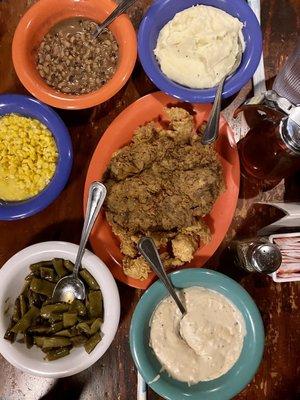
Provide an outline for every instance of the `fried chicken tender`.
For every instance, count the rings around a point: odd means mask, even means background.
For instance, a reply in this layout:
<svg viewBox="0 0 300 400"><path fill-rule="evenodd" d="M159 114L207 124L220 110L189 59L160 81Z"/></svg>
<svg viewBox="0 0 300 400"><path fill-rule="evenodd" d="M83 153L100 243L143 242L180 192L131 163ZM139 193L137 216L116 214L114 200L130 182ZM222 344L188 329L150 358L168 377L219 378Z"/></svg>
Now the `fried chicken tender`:
<svg viewBox="0 0 300 400"><path fill-rule="evenodd" d="M130 144L115 153L109 165L105 175L105 183L108 191L105 207L108 221L112 227L114 234L118 236L121 242L121 251L126 256L123 263L125 274L140 279L145 279L150 270L138 255L136 247L139 238L146 235L153 238L158 248L167 248L171 243L172 252L165 259L165 266L177 266L191 260L200 241L205 242L210 239L210 230L201 218L210 213L214 203L224 188L224 182L222 168L213 146L202 146L200 136L196 133L193 117L184 109L175 107L164 111L170 120L167 130L159 123L151 122L137 129Z"/></svg>
<svg viewBox="0 0 300 400"><path fill-rule="evenodd" d="M174 256L180 260L181 261L186 262L190 261L193 257L193 255L198 246L198 242L197 237L192 235L183 234L179 233L172 241L172 247Z"/></svg>
<svg viewBox="0 0 300 400"><path fill-rule="evenodd" d="M147 279L150 272L151 272L150 268L148 264L142 256L135 258L134 259L127 256L125 256L123 260L123 269L125 274L135 279L143 280Z"/></svg>
<svg viewBox="0 0 300 400"><path fill-rule="evenodd" d="M190 235L198 237L201 241L201 242L205 244L209 242L211 239L211 233L209 228L206 224L202 219L197 219L193 225L184 228L180 231L181 233Z"/></svg>

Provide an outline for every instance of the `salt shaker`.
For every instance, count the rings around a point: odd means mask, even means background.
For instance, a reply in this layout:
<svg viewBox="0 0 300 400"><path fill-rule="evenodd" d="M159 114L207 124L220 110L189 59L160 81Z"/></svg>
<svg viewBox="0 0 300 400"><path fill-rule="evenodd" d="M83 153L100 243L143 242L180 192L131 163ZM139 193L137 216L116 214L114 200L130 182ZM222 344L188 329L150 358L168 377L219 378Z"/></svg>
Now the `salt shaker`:
<svg viewBox="0 0 300 400"><path fill-rule="evenodd" d="M248 239L237 241L233 241L231 245L230 244L230 249L234 256L234 261L236 265L240 267L249 272L257 272L261 273L268 274L275 272L280 266L282 261L282 256L280 251L277 245L270 242L264 238L256 238L254 239Z"/></svg>

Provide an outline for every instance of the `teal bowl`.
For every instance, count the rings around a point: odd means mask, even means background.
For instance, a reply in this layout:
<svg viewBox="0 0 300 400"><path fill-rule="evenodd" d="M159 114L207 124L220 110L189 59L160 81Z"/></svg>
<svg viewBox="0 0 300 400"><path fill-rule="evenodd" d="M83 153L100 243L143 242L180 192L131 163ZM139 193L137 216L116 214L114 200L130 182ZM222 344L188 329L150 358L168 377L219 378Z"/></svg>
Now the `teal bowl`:
<svg viewBox="0 0 300 400"><path fill-rule="evenodd" d="M215 271L201 268L180 270L169 274L174 286L180 289L195 286L199 286L214 290L226 296L240 311L244 318L247 332L244 341L242 352L237 362L226 374L217 379L189 386L172 378L165 372L161 372L161 365L149 345L150 320L155 308L162 299L168 295L167 291L160 281L155 282L144 294L137 305L132 318L130 330L130 342L131 352L136 366L143 378L153 391L168 400L229 400L240 392L253 378L260 364L264 348L264 329L262 320L258 309L251 297L239 284L230 278Z"/></svg>

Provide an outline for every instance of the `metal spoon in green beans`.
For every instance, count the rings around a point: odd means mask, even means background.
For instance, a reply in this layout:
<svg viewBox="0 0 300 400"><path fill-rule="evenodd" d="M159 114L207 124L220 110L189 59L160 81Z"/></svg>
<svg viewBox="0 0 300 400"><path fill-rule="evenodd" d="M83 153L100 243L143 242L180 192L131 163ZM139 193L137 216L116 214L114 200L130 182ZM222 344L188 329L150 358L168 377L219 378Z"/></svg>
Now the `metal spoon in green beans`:
<svg viewBox="0 0 300 400"><path fill-rule="evenodd" d="M21 293L16 300L10 323L4 337L12 343L18 339L18 335L22 335L21 339L28 348L38 346L45 355L45 359L51 361L67 356L74 347L84 346L87 353L91 353L100 341L102 337L101 330L103 319L103 304L102 295L99 286L93 276L85 269L80 269L79 274L84 284L86 296L85 300L74 299L72 303L53 302L52 297L53 289L60 278L73 274L74 264L67 260L56 258L50 261L43 261L30 265L30 273L25 279L25 285Z"/></svg>

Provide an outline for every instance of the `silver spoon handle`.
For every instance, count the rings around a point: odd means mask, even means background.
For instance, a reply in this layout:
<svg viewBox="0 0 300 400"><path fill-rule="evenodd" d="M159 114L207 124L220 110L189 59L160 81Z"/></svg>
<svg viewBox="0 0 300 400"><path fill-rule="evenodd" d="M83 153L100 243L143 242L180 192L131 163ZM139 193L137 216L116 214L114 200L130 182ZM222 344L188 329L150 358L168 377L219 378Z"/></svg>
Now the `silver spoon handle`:
<svg viewBox="0 0 300 400"><path fill-rule="evenodd" d="M94 182L90 185L86 211L86 213L82 232L78 251L73 272L73 276L77 277L88 238L90 234L92 228L98 215L106 196L106 187L102 183L98 182Z"/></svg>
<svg viewBox="0 0 300 400"><path fill-rule="evenodd" d="M100 24L99 24L97 29L95 32L94 36L97 37L103 29L104 29L113 22L115 18L124 13L136 0L123 0L110 15Z"/></svg>
<svg viewBox="0 0 300 400"><path fill-rule="evenodd" d="M216 139L218 135L221 105L222 93L224 84L226 77L226 75L220 82L218 86L216 94L210 116L203 134L202 140L202 144L206 145L209 144L213 143Z"/></svg>
<svg viewBox="0 0 300 400"><path fill-rule="evenodd" d="M149 237L143 237L138 244L138 249L142 255L150 265L153 270L161 280L176 303L182 314L187 313L182 303L179 299L173 286L167 274L166 273L161 261L159 254L153 240Z"/></svg>

